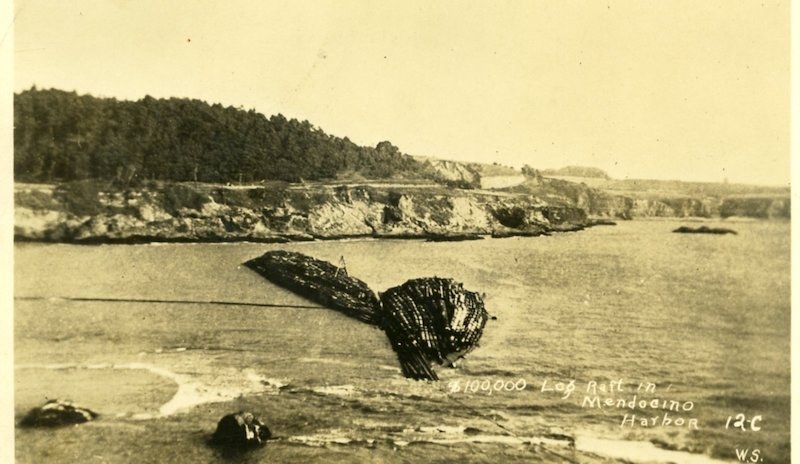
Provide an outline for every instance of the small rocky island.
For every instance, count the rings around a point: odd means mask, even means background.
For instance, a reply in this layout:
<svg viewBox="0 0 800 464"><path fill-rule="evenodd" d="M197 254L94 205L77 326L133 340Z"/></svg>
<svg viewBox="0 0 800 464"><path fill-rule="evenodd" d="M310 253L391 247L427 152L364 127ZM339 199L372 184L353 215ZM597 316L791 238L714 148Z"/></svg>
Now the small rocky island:
<svg viewBox="0 0 800 464"><path fill-rule="evenodd" d="M700 226L696 228L685 226L681 226L674 230L673 229L673 233L696 234L714 234L719 235L732 234L736 236L737 232L731 229L723 228L713 228L706 226Z"/></svg>
<svg viewBox="0 0 800 464"><path fill-rule="evenodd" d="M364 282L348 275L346 269L300 253L279 250L269 252L244 264L274 283L325 306L367 323L375 325L385 331L398 357L404 376L418 380L439 380L431 365L432 361L447 366L454 366L455 362L477 346L488 318L481 295L464 289L463 285L451 279L437 277L414 279L384 292L378 297Z"/></svg>

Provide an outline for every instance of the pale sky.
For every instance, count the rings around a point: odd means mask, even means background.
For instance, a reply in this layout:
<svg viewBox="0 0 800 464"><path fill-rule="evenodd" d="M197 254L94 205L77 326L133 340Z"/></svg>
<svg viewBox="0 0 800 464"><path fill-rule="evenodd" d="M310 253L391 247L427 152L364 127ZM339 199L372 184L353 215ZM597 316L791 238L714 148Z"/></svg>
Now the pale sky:
<svg viewBox="0 0 800 464"><path fill-rule="evenodd" d="M16 0L14 7L14 87L17 92L33 85L134 100L149 94L155 97L188 97L307 120L328 132L367 146L389 139L405 153L451 159L550 168L572 165L596 166L617 177L723 181L776 185L789 183L790 1L709 0L549 1L266 1Z"/></svg>

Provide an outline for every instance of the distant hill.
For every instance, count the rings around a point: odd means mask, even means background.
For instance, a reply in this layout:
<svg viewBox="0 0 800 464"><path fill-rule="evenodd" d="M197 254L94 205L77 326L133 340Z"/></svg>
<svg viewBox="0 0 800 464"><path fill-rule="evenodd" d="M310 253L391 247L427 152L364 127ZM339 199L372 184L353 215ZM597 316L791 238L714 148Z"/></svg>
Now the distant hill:
<svg viewBox="0 0 800 464"><path fill-rule="evenodd" d="M604 191L611 194L641 199L692 197L705 197L722 198L732 196L788 197L790 192L788 187L765 186L731 183L695 182L672 180L638 179L605 179L567 176L553 176L558 179L576 183L583 183L590 187Z"/></svg>
<svg viewBox="0 0 800 464"><path fill-rule="evenodd" d="M541 174L545 176L560 176L579 177L592 178L611 179L611 177L604 171L598 168L593 167L573 166L568 166L558 169L550 169L542 170Z"/></svg>
<svg viewBox="0 0 800 464"><path fill-rule="evenodd" d="M67 183L91 179L99 185L110 183L114 188L135 189L153 181L262 184L265 180L333 184L368 181L384 185L428 185L433 182L463 189L490 189L499 195L531 197L537 204L580 208L592 215L626 218L655 216L668 217L720 217L741 216L765 218L790 217L789 188L657 180L612 179L599 168L574 166L541 171L527 165L520 170L497 164L468 163L407 156L387 140L372 147L359 146L347 139L330 135L306 121L290 120L279 114L268 117L256 112L190 99L157 99L147 96L137 101L123 101L55 90L30 89L14 96L14 181L32 183Z"/></svg>
<svg viewBox="0 0 800 464"><path fill-rule="evenodd" d="M373 147L358 146L348 139L329 135L307 121L288 119L279 114L268 117L256 112L190 99L157 99L147 96L137 101L121 101L111 98L100 98L52 89L40 90L34 88L14 95L14 171L17 182L49 182L91 179L115 180L131 186L143 180L219 182L257 182L263 180L281 180L288 181L334 179L349 176L373 179L400 178L434 178L436 174L432 167L400 152L397 147L386 140Z"/></svg>
<svg viewBox="0 0 800 464"><path fill-rule="evenodd" d="M451 186L463 188L503 188L523 183L526 178L522 172L512 167L494 163L461 162L434 158L417 156L417 160L429 164L436 172L441 182Z"/></svg>

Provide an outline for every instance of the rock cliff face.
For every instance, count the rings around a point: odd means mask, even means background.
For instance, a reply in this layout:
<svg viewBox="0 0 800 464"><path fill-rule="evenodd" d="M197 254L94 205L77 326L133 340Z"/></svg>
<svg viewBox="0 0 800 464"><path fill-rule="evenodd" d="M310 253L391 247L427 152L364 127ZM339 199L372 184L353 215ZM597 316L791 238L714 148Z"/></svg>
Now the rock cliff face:
<svg viewBox="0 0 800 464"><path fill-rule="evenodd" d="M298 184L277 183L267 186L239 187L204 184L152 184L145 188L120 191L89 182L66 184L60 186L17 184L15 195L15 235L18 240L91 242L180 241L286 241L368 236L379 237L422 237L442 239L489 234L497 236L546 234L555 231L577 230L593 223L588 217L629 219L643 217L725 217L737 216L766 219L789 219L790 199L782 195L678 195L653 192L635 197L620 195L572 182L530 176L524 184L496 191L455 189L431 185L327 184Z"/></svg>
<svg viewBox="0 0 800 464"><path fill-rule="evenodd" d="M790 219L790 193L789 188L738 184L713 183L632 179L618 180L612 179L604 173L591 168L570 167L560 171L538 171L528 168L524 169L527 179L523 184L503 189L509 193L533 195L553 205L568 205L584 209L590 216L626 219L653 217L697 217L704 218L737 216L764 219ZM565 178L547 176L548 172L565 176Z"/></svg>
<svg viewBox="0 0 800 464"><path fill-rule="evenodd" d="M455 182L462 182L471 185L478 185L480 181L480 175L475 167L468 164L445 160L432 159L428 161L433 168L442 179Z"/></svg>
<svg viewBox="0 0 800 464"><path fill-rule="evenodd" d="M730 197L722 199L713 197L695 198L680 198L638 199L633 201L631 216L636 217L701 217L705 218L718 217L725 218L733 216L763 219L790 219L790 201L788 197Z"/></svg>
<svg viewBox="0 0 800 464"><path fill-rule="evenodd" d="M659 199L638 199L633 202L633 207L631 213L634 217L703 217L707 218L719 216L719 208L721 201L714 198L663 198Z"/></svg>
<svg viewBox="0 0 800 464"><path fill-rule="evenodd" d="M36 191L36 201L31 201L31 191L18 188L15 212L15 236L19 240L82 242L193 241L232 241L236 240L275 241L325 239L366 236L379 237L425 237L464 234L494 234L509 235L581 229L588 224L584 209L572 207L549 206L530 196L497 196L450 189L381 188L368 186L339 186L291 187L275 190L261 188L243 189L203 186L169 185L137 191L117 192L98 191L95 198L87 196L90 207L75 207L54 189Z"/></svg>
<svg viewBox="0 0 800 464"><path fill-rule="evenodd" d="M765 219L782 218L789 218L791 213L790 198L758 197L731 197L722 201L719 210L720 216L724 218L734 216L739 216Z"/></svg>

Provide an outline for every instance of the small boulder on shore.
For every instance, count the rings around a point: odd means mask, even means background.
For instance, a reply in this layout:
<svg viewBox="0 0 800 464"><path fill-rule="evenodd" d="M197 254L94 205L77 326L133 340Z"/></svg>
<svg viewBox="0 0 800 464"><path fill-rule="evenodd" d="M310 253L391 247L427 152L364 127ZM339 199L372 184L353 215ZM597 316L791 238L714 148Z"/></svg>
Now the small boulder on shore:
<svg viewBox="0 0 800 464"><path fill-rule="evenodd" d="M218 423L217 428L211 440L213 445L229 448L246 448L264 445L271 436L270 430L257 418L251 412L240 412L229 414L221 418Z"/></svg>
<svg viewBox="0 0 800 464"><path fill-rule="evenodd" d="M20 425L26 427L54 427L66 425L83 423L94 420L99 415L89 409L74 404L70 401L57 399L53 399L46 402L43 406L32 409L21 421Z"/></svg>

